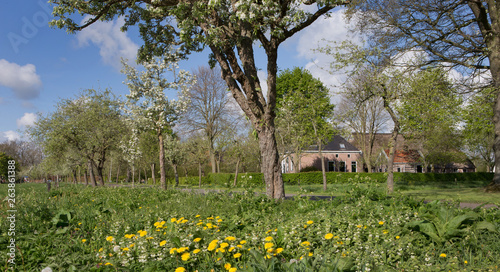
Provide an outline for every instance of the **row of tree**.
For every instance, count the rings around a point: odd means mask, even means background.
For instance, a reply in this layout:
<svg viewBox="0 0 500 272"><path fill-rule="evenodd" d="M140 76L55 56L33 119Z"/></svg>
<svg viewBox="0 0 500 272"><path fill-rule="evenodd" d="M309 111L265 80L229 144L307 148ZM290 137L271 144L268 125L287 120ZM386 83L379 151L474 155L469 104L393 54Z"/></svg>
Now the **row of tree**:
<svg viewBox="0 0 500 272"><path fill-rule="evenodd" d="M359 22L358 29L365 30L370 42L364 49L375 49L369 54L384 52L384 57L373 63L362 56L355 63L363 63L368 72L377 78L376 90L395 125L394 136L398 135L399 123L391 106L392 94L388 87L396 82L397 76L387 82L383 72L392 65L391 59L403 52L414 49L425 51L429 56L423 66L438 62L444 62L462 69L466 75L471 75L474 69L489 71L496 102L494 108L495 142L495 157L500 158L500 91L500 60L498 6L497 2L488 0L404 1L369 0L353 1L330 0L312 1L196 1L171 0L165 1L136 0L132 1L90 0L52 0L55 18L51 24L60 28L66 28L71 32L78 31L99 20L111 20L118 16L125 16L125 29L138 24L144 43L139 52L140 59L150 59L154 56L170 57L173 47L179 52L181 57L187 57L191 51L199 51L206 47L212 51L211 60L221 66L222 76L233 96L251 123L258 136L267 195L271 198L285 198L275 134L275 111L277 99L277 90L276 86L278 49L280 44L337 7L347 5L350 11ZM267 55L267 98L262 92L255 62L254 45L259 42ZM500 159L497 159L494 182L495 186L500 187ZM76 14L91 15L80 25L69 15Z"/></svg>

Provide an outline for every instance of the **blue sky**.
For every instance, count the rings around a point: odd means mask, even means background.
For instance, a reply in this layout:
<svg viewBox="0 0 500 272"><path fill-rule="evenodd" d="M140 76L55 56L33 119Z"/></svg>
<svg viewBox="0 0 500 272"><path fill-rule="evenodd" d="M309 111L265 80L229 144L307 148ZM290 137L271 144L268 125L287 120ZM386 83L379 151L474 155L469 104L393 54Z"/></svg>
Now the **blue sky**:
<svg viewBox="0 0 500 272"><path fill-rule="evenodd" d="M117 95L124 95L129 92L123 83L125 76L120 73L120 57L134 60L137 49L142 43L136 28L125 33L118 30L124 21L118 18L111 22L100 22L76 34L68 34L65 30L50 28L47 23L51 18L51 7L43 0L25 0L23 1L5 1L0 12L0 141L20 139L25 128L36 120L38 114L46 115L54 110L57 102L62 99L75 97L81 90L92 88L101 89L109 88ZM348 32L342 19L341 11L337 11L329 19L321 19L284 43L279 52L278 64L280 69L291 68L295 66L308 68L313 74L334 89L333 85L338 83L337 79L321 68L328 66L328 59L311 51L324 39L339 40L346 38ZM180 62L180 68L191 71L201 65L208 65L208 51L190 55L189 60ZM261 81L265 81L265 54L259 53L257 57L257 64L263 71L259 75ZM175 92L167 92L168 97L175 97Z"/></svg>

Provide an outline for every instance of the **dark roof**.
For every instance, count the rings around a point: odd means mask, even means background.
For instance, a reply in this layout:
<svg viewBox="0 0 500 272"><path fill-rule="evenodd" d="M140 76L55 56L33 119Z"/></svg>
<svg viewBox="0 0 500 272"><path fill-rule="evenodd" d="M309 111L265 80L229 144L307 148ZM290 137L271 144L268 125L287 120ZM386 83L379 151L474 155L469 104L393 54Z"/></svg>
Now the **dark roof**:
<svg viewBox="0 0 500 272"><path fill-rule="evenodd" d="M325 145L323 146L322 151L339 152L360 152L360 150L339 135L332 136L332 140ZM318 151L318 146L316 145L312 145L307 148L307 151Z"/></svg>

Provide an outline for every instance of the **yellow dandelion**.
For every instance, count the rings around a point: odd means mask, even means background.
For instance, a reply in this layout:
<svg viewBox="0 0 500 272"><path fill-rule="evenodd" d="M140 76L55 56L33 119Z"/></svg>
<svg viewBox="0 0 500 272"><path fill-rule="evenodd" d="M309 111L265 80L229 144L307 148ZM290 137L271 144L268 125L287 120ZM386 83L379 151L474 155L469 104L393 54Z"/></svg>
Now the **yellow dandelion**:
<svg viewBox="0 0 500 272"><path fill-rule="evenodd" d="M237 253L232 256L235 258L240 258L242 254L241 253Z"/></svg>
<svg viewBox="0 0 500 272"><path fill-rule="evenodd" d="M228 271L231 272L236 272L237 270L237 268L235 267L230 268Z"/></svg>
<svg viewBox="0 0 500 272"><path fill-rule="evenodd" d="M305 241L300 244L303 246L310 246L310 242L306 241Z"/></svg>
<svg viewBox="0 0 500 272"><path fill-rule="evenodd" d="M184 272L187 270L183 267L180 267L176 268L175 272Z"/></svg>
<svg viewBox="0 0 500 272"><path fill-rule="evenodd" d="M468 261L466 260L465 259L464 264L468 264Z"/></svg>
<svg viewBox="0 0 500 272"><path fill-rule="evenodd" d="M379 225L383 225L384 223L384 221L379 221L379 223L378 221Z"/></svg>
<svg viewBox="0 0 500 272"><path fill-rule="evenodd" d="M171 218L171 221L172 223L177 221L177 219L175 218Z"/></svg>
<svg viewBox="0 0 500 272"><path fill-rule="evenodd" d="M177 251L178 253L182 253L188 250L188 247L180 247L182 248L178 248Z"/></svg>
<svg viewBox="0 0 500 272"><path fill-rule="evenodd" d="M306 222L308 223L306 224L310 225L314 223L314 221L310 220Z"/></svg>
<svg viewBox="0 0 500 272"><path fill-rule="evenodd" d="M231 264L227 263L224 265L224 267L227 271L228 270L231 268Z"/></svg>
<svg viewBox="0 0 500 272"><path fill-rule="evenodd" d="M329 233L325 235L324 238L328 240L333 238L334 235L331 233Z"/></svg>
<svg viewBox="0 0 500 272"><path fill-rule="evenodd" d="M225 240L232 241L236 240L236 238L232 236L229 236L225 238Z"/></svg>
<svg viewBox="0 0 500 272"><path fill-rule="evenodd" d="M313 256L313 252L309 252L308 256Z"/></svg>
<svg viewBox="0 0 500 272"><path fill-rule="evenodd" d="M130 248L126 247L121 250L125 251L129 251L129 249Z"/></svg>
<svg viewBox="0 0 500 272"><path fill-rule="evenodd" d="M177 250L177 248L173 248L172 249L171 248L169 252L171 253L169 254L174 254Z"/></svg>
<svg viewBox="0 0 500 272"><path fill-rule="evenodd" d="M190 253L187 252L183 254L182 253L181 258L184 262L185 261L189 260L190 256Z"/></svg>
<svg viewBox="0 0 500 272"><path fill-rule="evenodd" d="M194 217L197 218L201 216L199 214Z"/></svg>
<svg viewBox="0 0 500 272"><path fill-rule="evenodd" d="M266 250L271 248L275 245L272 243L265 243L264 247Z"/></svg>
<svg viewBox="0 0 500 272"><path fill-rule="evenodd" d="M200 252L202 250L198 249L194 249L196 250L193 250L193 254L196 254Z"/></svg>
<svg viewBox="0 0 500 272"><path fill-rule="evenodd" d="M85 239L80 240L84 243L88 240Z"/></svg>
<svg viewBox="0 0 500 272"><path fill-rule="evenodd" d="M358 228L362 228L364 226L360 225L355 226Z"/></svg>
<svg viewBox="0 0 500 272"><path fill-rule="evenodd" d="M383 230L383 234L388 234L390 232L387 230Z"/></svg>
<svg viewBox="0 0 500 272"><path fill-rule="evenodd" d="M269 236L264 239L264 240L268 242L273 240L273 237Z"/></svg>
<svg viewBox="0 0 500 272"><path fill-rule="evenodd" d="M101 248L100 247L99 252L102 252L103 250L103 248Z"/></svg>
<svg viewBox="0 0 500 272"><path fill-rule="evenodd" d="M242 240L241 242L240 240L240 244L242 244L242 245L246 243L246 240Z"/></svg>
<svg viewBox="0 0 500 272"><path fill-rule="evenodd" d="M400 239L400 236L397 236L394 238L399 239Z"/></svg>
<svg viewBox="0 0 500 272"><path fill-rule="evenodd" d="M444 253L442 253L438 256L444 258L448 256Z"/></svg>
<svg viewBox="0 0 500 272"><path fill-rule="evenodd" d="M110 263L108 262L103 265L107 266L114 266Z"/></svg>
<svg viewBox="0 0 500 272"><path fill-rule="evenodd" d="M168 241L164 240L162 241L161 241L159 245L162 246L164 246L167 242Z"/></svg>
<svg viewBox="0 0 500 272"><path fill-rule="evenodd" d="M140 237L142 237L146 235L147 235L147 231L140 231L139 233Z"/></svg>
<svg viewBox="0 0 500 272"><path fill-rule="evenodd" d="M277 254L279 254L285 249L281 248L277 248L276 251Z"/></svg>
<svg viewBox="0 0 500 272"><path fill-rule="evenodd" d="M220 246L222 248L226 248L230 245L227 243L221 243Z"/></svg>

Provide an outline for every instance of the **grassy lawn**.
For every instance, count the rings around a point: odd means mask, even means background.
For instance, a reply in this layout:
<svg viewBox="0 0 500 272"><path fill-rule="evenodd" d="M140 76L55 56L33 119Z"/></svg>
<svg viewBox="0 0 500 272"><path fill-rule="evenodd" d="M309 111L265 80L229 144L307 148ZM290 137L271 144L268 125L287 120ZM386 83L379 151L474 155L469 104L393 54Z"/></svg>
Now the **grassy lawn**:
<svg viewBox="0 0 500 272"><path fill-rule="evenodd" d="M312 201L304 199L293 201L272 201L261 195L246 193L229 195L225 193L193 194L179 190L160 190L150 187L104 187L93 188L82 185L61 184L60 188L47 192L45 184L17 184L16 188L15 253L15 265L3 263L4 271L40 271L48 266L54 271L225 271L266 272L297 271L473 271L497 271L500 258L496 252L500 252L500 209L484 209L480 211L463 210L437 202L426 204L400 194L389 198L384 195L383 185L369 186L362 184L331 186L331 194L343 192L332 201ZM8 257L13 236L7 232L12 226L7 218L12 214L4 200L0 208L0 254ZM307 190L316 191L320 186L296 187L298 193ZM8 186L0 184L0 195L4 197Z"/></svg>
<svg viewBox="0 0 500 272"><path fill-rule="evenodd" d="M425 185L400 185L396 184L394 196L402 195L407 196L411 196L417 199L430 200L439 200L455 202L486 203L490 203L500 205L500 193L484 193L483 188L490 182L480 181L474 181L465 183L457 183L451 182L448 184L432 183ZM349 184L328 184L325 192L321 184L313 184L311 185L285 185L285 193L288 195L301 195L338 196L344 196L347 191L351 190L353 185ZM231 191L241 192L246 190L246 188L229 188L217 185L203 185L202 188L210 190ZM362 186L367 189L372 188L379 190L385 184L358 184L358 186ZM265 193L265 187L257 187L251 189L256 192ZM197 189L199 186L190 186L184 185L179 188L193 189Z"/></svg>

